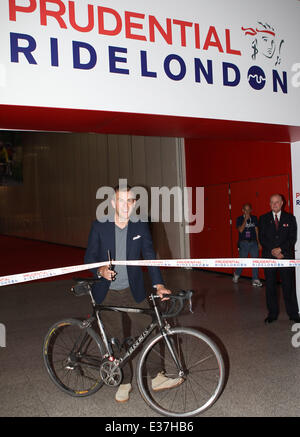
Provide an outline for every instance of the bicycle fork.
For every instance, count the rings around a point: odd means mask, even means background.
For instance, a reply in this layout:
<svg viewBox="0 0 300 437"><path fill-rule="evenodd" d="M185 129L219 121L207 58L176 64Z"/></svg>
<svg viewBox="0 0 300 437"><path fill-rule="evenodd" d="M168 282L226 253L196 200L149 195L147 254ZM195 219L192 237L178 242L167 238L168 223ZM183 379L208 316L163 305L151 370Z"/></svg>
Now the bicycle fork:
<svg viewBox="0 0 300 437"><path fill-rule="evenodd" d="M156 315L161 333L162 333L165 343L177 368L179 377L183 377L185 376L185 372L183 368L182 364L178 358L178 357L170 340L169 335L167 331L169 325L164 325L154 300L153 298L153 304Z"/></svg>
<svg viewBox="0 0 300 437"><path fill-rule="evenodd" d="M165 342L168 349L171 355L172 359L173 359L178 370L178 373L179 377L183 377L185 376L185 372L183 368L182 364L179 360L168 335L165 329L163 328L161 331Z"/></svg>

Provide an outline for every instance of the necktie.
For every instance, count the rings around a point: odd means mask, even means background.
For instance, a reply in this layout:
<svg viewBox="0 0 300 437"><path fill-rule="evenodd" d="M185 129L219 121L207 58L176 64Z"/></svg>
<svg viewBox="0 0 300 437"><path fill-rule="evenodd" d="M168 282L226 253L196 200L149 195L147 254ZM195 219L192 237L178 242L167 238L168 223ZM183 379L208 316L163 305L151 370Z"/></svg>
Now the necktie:
<svg viewBox="0 0 300 437"><path fill-rule="evenodd" d="M275 215L275 223L276 231L278 231L279 225L279 221L276 213Z"/></svg>

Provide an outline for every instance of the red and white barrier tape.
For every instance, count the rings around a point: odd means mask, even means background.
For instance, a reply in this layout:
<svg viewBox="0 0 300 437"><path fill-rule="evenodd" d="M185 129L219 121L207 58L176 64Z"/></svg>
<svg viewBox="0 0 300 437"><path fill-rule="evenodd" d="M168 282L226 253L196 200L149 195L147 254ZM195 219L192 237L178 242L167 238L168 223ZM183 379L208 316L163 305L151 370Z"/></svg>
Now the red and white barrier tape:
<svg viewBox="0 0 300 437"><path fill-rule="evenodd" d="M112 265L144 266L149 267L153 266L158 267L180 267L191 268L195 267L202 268L264 268L300 267L300 260L287 260L251 258L233 258L217 259L209 258L207 259L185 259L153 260L138 260L116 261L112 261ZM57 276L86 270L100 267L108 264L108 262L103 262L58 268L4 276L0 277L0 287L3 286L15 284Z"/></svg>

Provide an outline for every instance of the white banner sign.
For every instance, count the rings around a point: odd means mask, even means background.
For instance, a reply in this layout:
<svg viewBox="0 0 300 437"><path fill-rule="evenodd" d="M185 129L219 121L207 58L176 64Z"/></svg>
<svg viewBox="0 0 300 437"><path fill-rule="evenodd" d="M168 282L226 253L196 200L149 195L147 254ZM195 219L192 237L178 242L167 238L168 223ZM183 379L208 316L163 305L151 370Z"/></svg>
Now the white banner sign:
<svg viewBox="0 0 300 437"><path fill-rule="evenodd" d="M292 169L293 191L293 208L294 214L296 218L298 227L298 239L296 243L295 250L295 257L298 261L300 258L300 235L299 231L300 223L300 166L300 142L296 142L291 144L291 151ZM298 269L296 271L296 275L297 297L299 306L300 308L300 273Z"/></svg>
<svg viewBox="0 0 300 437"><path fill-rule="evenodd" d="M0 29L0 104L154 114L270 123L300 126L300 58L299 54L300 28L300 2L296 0L186 0L182 1L162 0L1 0L0 7L1 24Z"/></svg>

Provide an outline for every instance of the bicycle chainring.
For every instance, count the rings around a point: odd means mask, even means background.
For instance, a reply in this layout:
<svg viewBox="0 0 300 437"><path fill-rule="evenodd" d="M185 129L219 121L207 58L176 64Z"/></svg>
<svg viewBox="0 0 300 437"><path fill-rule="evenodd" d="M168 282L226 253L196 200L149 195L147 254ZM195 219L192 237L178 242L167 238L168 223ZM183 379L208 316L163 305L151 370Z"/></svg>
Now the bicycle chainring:
<svg viewBox="0 0 300 437"><path fill-rule="evenodd" d="M122 380L122 372L119 366L113 361L106 360L101 364L100 369L100 375L104 383L109 386L112 387L120 385L120 384Z"/></svg>

